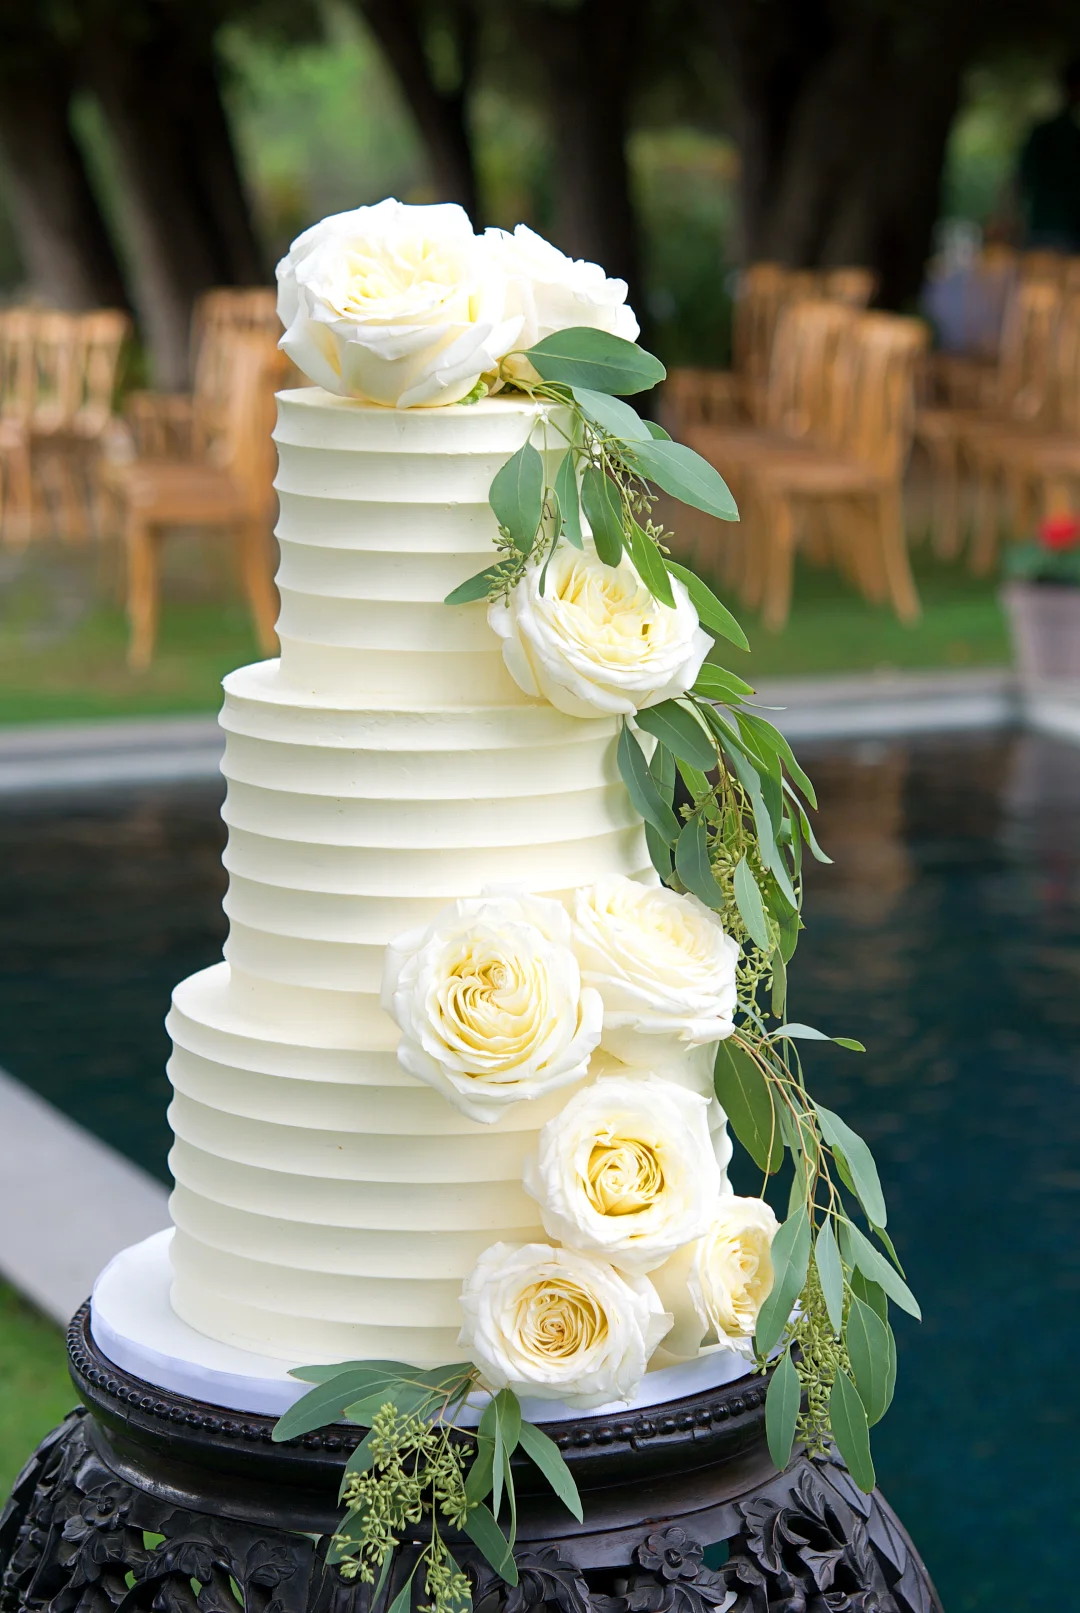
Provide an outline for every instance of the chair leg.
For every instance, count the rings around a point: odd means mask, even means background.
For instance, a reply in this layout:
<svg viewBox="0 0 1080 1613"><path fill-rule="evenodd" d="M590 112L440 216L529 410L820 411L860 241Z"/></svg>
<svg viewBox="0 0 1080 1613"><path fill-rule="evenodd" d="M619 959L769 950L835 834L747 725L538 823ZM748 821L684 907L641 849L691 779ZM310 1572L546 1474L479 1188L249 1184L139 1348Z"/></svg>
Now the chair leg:
<svg viewBox="0 0 1080 1613"><path fill-rule="evenodd" d="M838 530L844 534L845 542L843 572L871 604L882 604L889 598L890 588L884 557L884 545L879 540L877 510L864 499L840 500L837 507Z"/></svg>
<svg viewBox="0 0 1080 1613"><path fill-rule="evenodd" d="M260 649L269 656L277 651L275 625L278 613L278 598L270 572L270 561L265 523L260 519L244 522L239 531L240 564L243 585L250 604Z"/></svg>
<svg viewBox="0 0 1080 1613"><path fill-rule="evenodd" d="M2 494L0 505L0 532L4 545L13 548L24 548L32 536L32 493L30 455L26 445L20 445L7 448L0 461L0 487Z"/></svg>
<svg viewBox="0 0 1080 1613"><path fill-rule="evenodd" d="M790 611L792 591L795 539L795 517L792 499L779 494L763 501L762 510L766 549L765 558L764 595L762 611L763 624L769 632L779 632L786 624Z"/></svg>
<svg viewBox="0 0 1080 1613"><path fill-rule="evenodd" d="M151 663L156 642L160 597L160 532L135 515L129 513L125 527L125 541L127 556L127 612L129 624L128 666L135 672L145 671Z"/></svg>
<svg viewBox="0 0 1080 1613"><path fill-rule="evenodd" d="M987 576L993 568L998 545L1000 522L999 491L997 477L987 465L979 464L976 473L975 527L970 557L970 568L975 576Z"/></svg>
<svg viewBox="0 0 1080 1613"><path fill-rule="evenodd" d="M899 486L891 486L881 490L878 496L876 514L881 557L889 594L898 618L904 623L913 623L921 616L921 605L910 566L907 544L902 492Z"/></svg>

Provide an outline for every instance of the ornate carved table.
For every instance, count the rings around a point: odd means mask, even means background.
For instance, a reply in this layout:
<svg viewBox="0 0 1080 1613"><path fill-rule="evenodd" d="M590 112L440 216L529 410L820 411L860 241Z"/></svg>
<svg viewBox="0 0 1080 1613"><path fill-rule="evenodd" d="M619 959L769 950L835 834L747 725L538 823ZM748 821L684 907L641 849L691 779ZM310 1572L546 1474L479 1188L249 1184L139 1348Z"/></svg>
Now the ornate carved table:
<svg viewBox="0 0 1080 1613"><path fill-rule="evenodd" d="M586 1521L579 1527L522 1463L517 1587L511 1591L463 1541L459 1556L473 1580L475 1613L529 1613L544 1606L566 1613L942 1613L936 1593L907 1534L881 1495L863 1496L837 1458L796 1455L783 1475L769 1461L764 1432L765 1381L752 1378L622 1417L595 1416L549 1425L583 1493ZM115 1368L94 1345L84 1306L68 1330L71 1371L83 1405L46 1439L21 1474L0 1523L0 1610L4 1613L135 1613L366 1613L372 1591L326 1567L317 1537L334 1529L341 1470L360 1433L342 1424L279 1446L269 1441L274 1419L231 1412L160 1390ZM415 1550L404 1542L383 1599L387 1605L408 1576Z"/></svg>

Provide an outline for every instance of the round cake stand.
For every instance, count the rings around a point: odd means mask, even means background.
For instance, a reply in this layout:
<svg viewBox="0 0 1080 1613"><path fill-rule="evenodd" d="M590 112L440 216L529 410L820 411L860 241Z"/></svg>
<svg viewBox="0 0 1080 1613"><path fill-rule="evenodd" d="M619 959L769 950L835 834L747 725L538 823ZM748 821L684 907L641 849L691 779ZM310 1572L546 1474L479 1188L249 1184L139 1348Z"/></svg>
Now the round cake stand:
<svg viewBox="0 0 1080 1613"><path fill-rule="evenodd" d="M586 1523L578 1526L523 1459L519 1475L518 1587L511 1590L464 1541L453 1549L473 1580L475 1613L729 1613L941 1613L939 1600L910 1539L881 1494L862 1495L836 1456L797 1455L781 1475L769 1460L764 1431L765 1380L752 1377L621 1417L595 1416L548 1424L583 1494ZM68 1329L71 1371L83 1405L44 1441L21 1474L0 1522L0 1610L4 1613L135 1613L367 1613L372 1589L325 1566L319 1539L334 1529L342 1468L360 1433L340 1424L282 1445L271 1444L272 1418L231 1412L156 1388L115 1367L93 1343L85 1305ZM404 1542L381 1600L386 1607L410 1574L417 1546Z"/></svg>

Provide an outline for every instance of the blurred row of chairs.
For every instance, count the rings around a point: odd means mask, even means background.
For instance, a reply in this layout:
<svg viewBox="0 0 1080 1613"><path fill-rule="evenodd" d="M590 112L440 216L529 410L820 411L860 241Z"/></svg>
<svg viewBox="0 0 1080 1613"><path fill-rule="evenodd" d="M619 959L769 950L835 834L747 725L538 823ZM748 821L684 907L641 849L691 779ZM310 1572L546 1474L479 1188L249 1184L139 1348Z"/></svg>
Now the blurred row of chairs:
<svg viewBox="0 0 1080 1613"><path fill-rule="evenodd" d="M889 602L901 620L915 620L921 608L908 560L903 505L903 476L913 440L917 370L929 336L922 321L862 310L851 301L795 297L780 308L773 333L763 400L744 391L742 420L718 406L710 372L674 372L665 397L669 428L717 467L731 486L742 512L738 526L699 518L691 535L698 562L721 576L749 608L760 609L766 626L778 631L789 615L795 552L800 548L816 563L835 565L873 602Z"/></svg>
<svg viewBox="0 0 1080 1613"><path fill-rule="evenodd" d="M928 454L933 471L933 524L935 551L943 558L955 558L963 549L962 490L967 481L974 485L974 513L969 561L973 572L986 575L994 566L1002 529L1028 536L1042 516L1080 509L1080 259L1043 253L1026 255L1018 262L1005 302L996 357L935 355L915 423L915 437Z"/></svg>
<svg viewBox="0 0 1080 1613"><path fill-rule="evenodd" d="M130 665L143 670L153 657L160 605L161 545L171 528L219 528L235 542L240 574L262 650L273 652L276 609L269 541L274 509L273 394L279 386L295 383L296 373L276 348L280 330L272 288L216 288L198 300L191 325L193 389L190 394L131 392L122 417L113 410L122 349L131 327L127 315L109 310L77 315L30 308L0 310L0 534L5 545L25 545L47 520L72 541L119 532L125 549Z"/></svg>

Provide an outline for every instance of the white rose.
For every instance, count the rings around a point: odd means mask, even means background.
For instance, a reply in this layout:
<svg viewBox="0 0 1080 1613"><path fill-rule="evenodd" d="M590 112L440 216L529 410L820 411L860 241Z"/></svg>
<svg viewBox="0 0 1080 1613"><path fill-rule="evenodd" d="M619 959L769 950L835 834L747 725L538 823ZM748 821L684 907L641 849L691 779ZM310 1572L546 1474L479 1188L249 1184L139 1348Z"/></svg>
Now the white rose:
<svg viewBox="0 0 1080 1613"><path fill-rule="evenodd" d="M541 1244L515 1245L501 1242L485 1251L465 1284L461 1299L464 1321L458 1342L492 1391L509 1388L521 1397L560 1400L581 1410L633 1397L655 1348L672 1323L647 1278L622 1275L611 1266L574 1251Z"/></svg>
<svg viewBox="0 0 1080 1613"><path fill-rule="evenodd" d="M734 1349L749 1358L753 1355L753 1338L760 1309L772 1289L774 1275L770 1249L779 1224L770 1206L760 1199L726 1196L720 1200L711 1226L700 1239L677 1254L653 1275L653 1282L676 1320L664 1348L677 1356L695 1355L702 1342Z"/></svg>
<svg viewBox="0 0 1080 1613"><path fill-rule="evenodd" d="M544 593L539 592L540 567L532 564L506 601L492 602L487 621L502 641L503 658L512 678L527 695L543 698L570 716L593 717L597 714L629 714L685 692L693 683L713 641L699 626L697 613L682 582L671 578L675 609L654 599L625 554L616 568L602 564L589 540L584 551L562 544L547 568Z"/></svg>
<svg viewBox="0 0 1080 1613"><path fill-rule="evenodd" d="M627 282L609 277L599 265L570 258L522 223L512 233L489 227L482 238L482 249L507 282L507 315L520 314L524 322L515 346L523 350L555 332L574 327L593 327L634 342L641 327L627 302ZM512 358L506 367L516 379L539 380L530 363L520 358Z"/></svg>
<svg viewBox="0 0 1080 1613"><path fill-rule="evenodd" d="M627 1064L647 1066L655 1071L685 1059L689 1050L708 1045L704 1065L711 1065L712 1045L732 1034L736 999L736 966L740 951L738 943L725 932L719 918L696 898L613 874L575 893L572 910L575 949L585 982L599 990L604 1006L603 1048Z"/></svg>
<svg viewBox="0 0 1080 1613"><path fill-rule="evenodd" d="M709 1128L709 1101L670 1080L640 1076L603 1078L571 1097L562 1110L540 1129L536 1154L525 1161L524 1187L538 1201L547 1234L575 1248L596 1254L625 1270L646 1271L663 1263L677 1248L699 1237L708 1225L725 1181Z"/></svg>
<svg viewBox="0 0 1080 1613"><path fill-rule="evenodd" d="M396 1053L403 1068L436 1088L463 1113L480 1122L493 1123L515 1101L534 1098L583 1077L600 1034L603 1007L594 989L583 987L571 947L569 915L558 901L529 896L485 895L449 904L430 926L406 934L387 946L381 1002L403 1033Z"/></svg>
<svg viewBox="0 0 1080 1613"><path fill-rule="evenodd" d="M506 279L482 250L465 211L456 205L408 206L389 198L375 205L328 217L299 236L277 268L279 317L286 328L280 346L310 379L331 392L397 408L454 403L467 395L516 343L523 316L506 317Z"/></svg>

